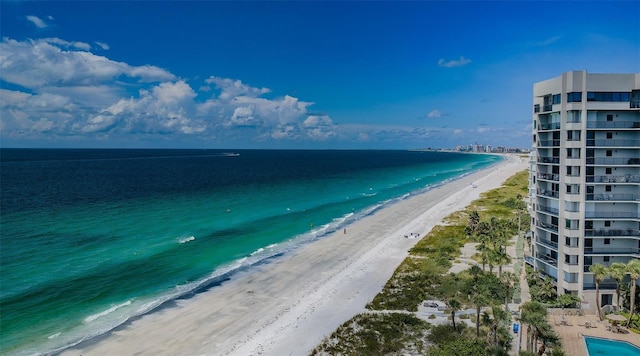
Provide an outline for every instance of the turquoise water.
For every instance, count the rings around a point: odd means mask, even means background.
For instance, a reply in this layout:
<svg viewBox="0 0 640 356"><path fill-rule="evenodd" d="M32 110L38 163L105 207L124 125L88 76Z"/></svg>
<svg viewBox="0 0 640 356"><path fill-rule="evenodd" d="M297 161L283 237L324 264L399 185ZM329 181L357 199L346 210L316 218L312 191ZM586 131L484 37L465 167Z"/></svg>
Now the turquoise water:
<svg viewBox="0 0 640 356"><path fill-rule="evenodd" d="M589 356L607 355L624 356L636 356L640 355L640 347L635 346L627 342L590 337L585 336L584 338L587 350Z"/></svg>
<svg viewBox="0 0 640 356"><path fill-rule="evenodd" d="M392 203L501 161L498 156L426 152L395 151L238 151L238 156L214 150L3 150L1 154L0 277L0 354L44 353L65 348L106 332L136 316L151 312L169 301L190 296L230 278L233 274L282 255L303 244L310 243Z"/></svg>

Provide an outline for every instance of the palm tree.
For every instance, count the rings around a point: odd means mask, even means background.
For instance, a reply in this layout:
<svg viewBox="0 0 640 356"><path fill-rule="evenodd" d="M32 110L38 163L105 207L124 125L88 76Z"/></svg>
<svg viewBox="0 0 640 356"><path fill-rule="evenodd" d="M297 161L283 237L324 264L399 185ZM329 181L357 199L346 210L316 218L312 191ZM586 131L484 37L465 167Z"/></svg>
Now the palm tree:
<svg viewBox="0 0 640 356"><path fill-rule="evenodd" d="M500 280L505 287L506 291L505 296L505 302L504 307L505 305L505 311L509 312L508 305L509 297L511 289L514 288L519 279L513 272L508 271L504 273L500 276Z"/></svg>
<svg viewBox="0 0 640 356"><path fill-rule="evenodd" d="M599 288L600 283L607 275L607 268L600 264L594 264L589 267L589 272L593 273L595 282L596 290L596 303L598 314L600 321L604 320L603 319L600 303L600 299Z"/></svg>
<svg viewBox="0 0 640 356"><path fill-rule="evenodd" d="M620 301L621 295L621 287L623 279L627 272L627 268L625 264L619 262L615 262L610 265L607 269L607 274L611 276L612 278L616 280L616 294L617 298L616 300L616 304L619 310L621 309L621 305Z"/></svg>
<svg viewBox="0 0 640 356"><path fill-rule="evenodd" d="M488 294L486 286L478 283L480 277L484 272L477 265L473 265L469 270L469 274L472 276L472 280L469 280L465 288L473 305L477 306L476 307L476 336L479 337L480 329L480 311L482 306L487 305L489 301L487 295Z"/></svg>
<svg viewBox="0 0 640 356"><path fill-rule="evenodd" d="M528 301L521 305L521 323L528 325L527 330L527 350L534 351L534 346L536 346L539 335L539 331L543 329L545 324L549 325L546 319L547 311L545 306L541 303L534 301Z"/></svg>
<svg viewBox="0 0 640 356"><path fill-rule="evenodd" d="M469 214L469 223L467 227L466 226L465 231L468 236L472 236L476 234L478 226L480 222L480 218L479 214L477 210L472 210Z"/></svg>
<svg viewBox="0 0 640 356"><path fill-rule="evenodd" d="M634 259L627 263L627 273L629 273L631 278L631 292L630 311L628 319L626 325L628 327L631 321L635 309L635 297L637 282L638 278L640 278L640 260Z"/></svg>
<svg viewBox="0 0 640 356"><path fill-rule="evenodd" d="M496 258L495 262L498 263L498 275L499 277L503 274L502 273L503 266L510 263L512 259L511 258L504 250L501 250L496 253L495 258Z"/></svg>
<svg viewBox="0 0 640 356"><path fill-rule="evenodd" d="M451 311L452 324L454 331L458 331L457 330L455 322L455 312L461 308L462 304L456 297L453 297L448 300L448 305Z"/></svg>

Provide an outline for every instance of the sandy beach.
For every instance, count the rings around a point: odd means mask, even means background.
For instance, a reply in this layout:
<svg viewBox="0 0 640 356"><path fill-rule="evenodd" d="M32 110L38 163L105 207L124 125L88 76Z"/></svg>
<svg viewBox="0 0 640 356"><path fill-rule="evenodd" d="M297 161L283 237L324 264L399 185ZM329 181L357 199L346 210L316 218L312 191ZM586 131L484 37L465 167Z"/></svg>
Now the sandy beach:
<svg viewBox="0 0 640 356"><path fill-rule="evenodd" d="M330 335L339 325L364 310L366 305L381 289L418 239L404 238L408 234L417 233L423 236L445 216L466 206L483 192L500 186L508 177L527 168L526 159L509 155L506 160L495 166L385 208L350 225L346 232L340 231L296 250L248 272L235 275L231 280L200 294L139 318L105 335L65 351L64 355L306 355L326 336Z"/></svg>

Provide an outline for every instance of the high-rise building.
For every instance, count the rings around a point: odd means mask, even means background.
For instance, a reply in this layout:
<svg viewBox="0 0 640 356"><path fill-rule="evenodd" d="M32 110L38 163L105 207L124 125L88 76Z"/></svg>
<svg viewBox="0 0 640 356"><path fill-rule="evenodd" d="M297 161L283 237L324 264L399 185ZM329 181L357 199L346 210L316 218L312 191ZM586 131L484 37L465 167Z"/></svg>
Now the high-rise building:
<svg viewBox="0 0 640 356"><path fill-rule="evenodd" d="M558 294L570 293L578 296L594 311L596 302L594 274L588 271L593 263L608 266L615 262L627 263L631 259L640 259L640 74L592 74L585 71L564 72L558 77L533 84L533 150L531 155L530 202L532 225L532 250L527 262L543 275L550 276L555 282ZM615 280L608 278L600 282L600 305L616 305Z"/></svg>

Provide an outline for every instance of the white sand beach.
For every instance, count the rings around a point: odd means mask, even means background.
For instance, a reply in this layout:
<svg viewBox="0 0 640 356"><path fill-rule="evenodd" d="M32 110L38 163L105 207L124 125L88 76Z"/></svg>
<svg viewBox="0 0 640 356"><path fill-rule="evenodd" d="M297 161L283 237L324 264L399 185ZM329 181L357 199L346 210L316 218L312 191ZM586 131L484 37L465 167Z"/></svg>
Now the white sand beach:
<svg viewBox="0 0 640 356"><path fill-rule="evenodd" d="M104 336L65 351L66 355L306 355L326 336L330 335L339 325L364 310L366 305L381 289L418 240L403 237L416 232L422 237L445 216L466 206L483 192L500 186L508 177L527 168L526 159L508 155L508 159L490 168L390 206L356 222L348 227L346 234L341 231L304 246L248 273L238 274L222 285L140 318Z"/></svg>

